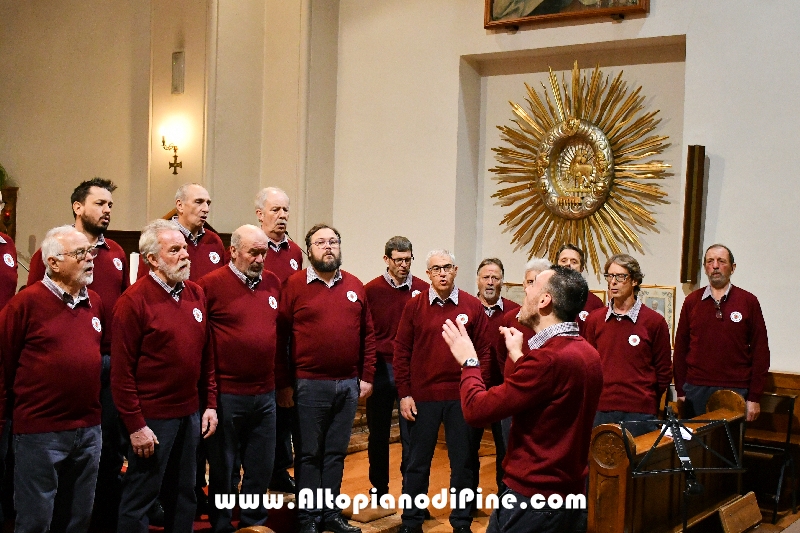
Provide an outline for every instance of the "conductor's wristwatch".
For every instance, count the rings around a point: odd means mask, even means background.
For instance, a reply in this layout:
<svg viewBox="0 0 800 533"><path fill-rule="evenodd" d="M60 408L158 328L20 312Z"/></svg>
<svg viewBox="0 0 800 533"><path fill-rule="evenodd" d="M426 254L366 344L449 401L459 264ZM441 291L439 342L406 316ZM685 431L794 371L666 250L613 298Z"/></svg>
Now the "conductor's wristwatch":
<svg viewBox="0 0 800 533"><path fill-rule="evenodd" d="M479 360L473 357L466 359L462 365L462 368L477 367L481 366Z"/></svg>

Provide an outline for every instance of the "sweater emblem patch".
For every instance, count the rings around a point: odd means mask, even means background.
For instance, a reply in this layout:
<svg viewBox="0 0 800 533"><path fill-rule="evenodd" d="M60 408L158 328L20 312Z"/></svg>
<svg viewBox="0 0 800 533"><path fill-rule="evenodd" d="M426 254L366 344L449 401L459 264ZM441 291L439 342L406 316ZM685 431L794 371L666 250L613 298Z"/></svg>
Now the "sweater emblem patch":
<svg viewBox="0 0 800 533"><path fill-rule="evenodd" d="M589 315L588 311L582 310L578 315L581 321L585 321L587 316Z"/></svg>
<svg viewBox="0 0 800 533"><path fill-rule="evenodd" d="M209 257L210 261L214 264L218 264L220 260L220 257L218 253L212 251L212 252L209 253Z"/></svg>
<svg viewBox="0 0 800 533"><path fill-rule="evenodd" d="M640 338L638 335L632 334L634 335L630 335L628 341L631 346L638 346L640 343Z"/></svg>
<svg viewBox="0 0 800 533"><path fill-rule="evenodd" d="M113 263L114 265L117 270L122 271L123 269L123 265L122 261L118 258L114 257L116 258L113 258Z"/></svg>
<svg viewBox="0 0 800 533"><path fill-rule="evenodd" d="M271 308L276 309L277 309L278 303L275 297L274 296L270 296L268 301Z"/></svg>
<svg viewBox="0 0 800 533"><path fill-rule="evenodd" d="M292 269L296 271L297 269L298 271L298 264L296 260L294 259L290 259L289 263Z"/></svg>
<svg viewBox="0 0 800 533"><path fill-rule="evenodd" d="M202 322L203 316L202 312L197 308L193 308L193 315L197 322Z"/></svg>
<svg viewBox="0 0 800 533"><path fill-rule="evenodd" d="M411 296L412 298L417 296L421 292L418 290L413 290L411 294Z"/></svg>
<svg viewBox="0 0 800 533"><path fill-rule="evenodd" d="M97 332L101 332L101 328L102 330L100 319L97 317L93 317L91 322L93 327Z"/></svg>
<svg viewBox="0 0 800 533"><path fill-rule="evenodd" d="M468 321L468 317L467 315L462 313L462 314L457 315L456 320L463 325L466 325Z"/></svg>
<svg viewBox="0 0 800 533"><path fill-rule="evenodd" d="M356 302L358 298L357 294L353 291L348 291L347 294L347 298L352 302Z"/></svg>
<svg viewBox="0 0 800 533"><path fill-rule="evenodd" d="M737 323L741 321L742 319L742 314L739 312L734 311L730 314L730 318L733 322Z"/></svg>
<svg viewBox="0 0 800 533"><path fill-rule="evenodd" d="M15 265L14 259L12 255L8 253L5 253L3 257L4 261L8 266L13 268Z"/></svg>

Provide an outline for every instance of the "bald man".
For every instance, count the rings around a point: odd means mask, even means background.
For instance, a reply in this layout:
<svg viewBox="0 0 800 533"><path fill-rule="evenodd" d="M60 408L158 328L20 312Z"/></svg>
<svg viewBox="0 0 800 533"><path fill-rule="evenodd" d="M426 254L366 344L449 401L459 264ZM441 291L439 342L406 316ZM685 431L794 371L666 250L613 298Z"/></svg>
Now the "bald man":
<svg viewBox="0 0 800 533"><path fill-rule="evenodd" d="M265 258L268 253L268 238L262 230L252 225L243 225L233 232L229 249L231 258L226 268L220 268L200 279L198 283L206 294L210 340L209 349L215 361L218 396L218 431L208 440L209 480L209 499L213 502L216 494L236 494L237 488L230 476L240 457L244 472L241 487L241 494L264 494L268 491L274 461L276 410L274 367L276 350L281 349L285 352L285 342L278 343L277 323L280 281L274 274L264 269ZM231 524L232 510L211 506L209 516L213 532L230 533L237 529ZM238 528L263 525L267 519L267 509L261 506L251 509L241 509Z"/></svg>

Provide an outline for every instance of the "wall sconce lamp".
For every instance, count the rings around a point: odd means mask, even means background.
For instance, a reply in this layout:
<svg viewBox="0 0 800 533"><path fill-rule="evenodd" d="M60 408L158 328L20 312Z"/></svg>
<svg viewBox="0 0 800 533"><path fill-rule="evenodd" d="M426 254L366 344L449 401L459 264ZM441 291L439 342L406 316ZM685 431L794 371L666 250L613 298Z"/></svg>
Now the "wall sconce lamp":
<svg viewBox="0 0 800 533"><path fill-rule="evenodd" d="M171 144L167 145L165 141L165 136L162 136L162 146L166 151L172 150L174 153L172 162L169 162L169 169L173 170L172 175L178 175L177 169L182 167L182 162L178 162L177 150L178 152L178 146Z"/></svg>

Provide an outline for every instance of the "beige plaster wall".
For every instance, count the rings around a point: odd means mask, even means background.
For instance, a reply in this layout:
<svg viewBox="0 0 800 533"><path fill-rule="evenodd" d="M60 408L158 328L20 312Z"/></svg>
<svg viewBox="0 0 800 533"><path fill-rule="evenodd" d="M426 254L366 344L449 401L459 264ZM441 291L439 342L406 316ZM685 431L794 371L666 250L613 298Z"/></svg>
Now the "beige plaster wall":
<svg viewBox="0 0 800 533"><path fill-rule="evenodd" d="M145 224L148 170L150 8L147 2L101 2L87 3L56 0L24 2L1 0L0 5L0 71L4 80L0 85L0 159L19 187L17 244L22 264L26 264L49 227L72 222L69 196L78 182L97 176L112 179L119 187L114 196L113 229L135 229ZM28 275L20 268L20 276L23 281Z"/></svg>
<svg viewBox="0 0 800 533"><path fill-rule="evenodd" d="M672 158L676 175L669 187L671 206L658 209L662 235L646 235L648 281L678 286L678 308L690 287L680 286L678 256L686 145L706 144L710 182L704 244L723 241L734 249L739 266L733 282L760 296L770 334L774 370L800 370L793 352L794 307L799 291L765 268L769 256L799 258L797 216L799 201L786 184L792 170L790 126L800 117L796 94L798 35L793 22L800 13L800 5L787 1L759 4L758 9L743 0L652 0L650 15L617 22L598 20L523 28L515 33L482 29L483 3L470 0L443 0L434 7L423 1L364 2L359 0L342 0L340 9L337 104L334 221L345 237L345 267L366 281L382 271L382 245L389 236L399 233L413 239L419 259L433 247L454 247L462 267L459 283L471 292L475 288L472 270L479 257L493 251L508 256L507 236L498 237L490 228L495 216L492 205L484 199L489 187L486 170L495 164L486 156L492 124L481 112L497 109L501 124L508 121L505 80L475 67L474 57L507 61L519 56L579 53L576 57L615 42L668 37L686 40L686 65L673 64L634 74L647 84L648 105L672 111L665 125L675 129ZM472 103L477 95L488 100L476 111ZM411 271L423 276L424 264L418 260ZM514 89L523 77L506 79ZM512 256L511 263L519 266L520 259Z"/></svg>

